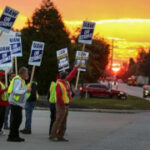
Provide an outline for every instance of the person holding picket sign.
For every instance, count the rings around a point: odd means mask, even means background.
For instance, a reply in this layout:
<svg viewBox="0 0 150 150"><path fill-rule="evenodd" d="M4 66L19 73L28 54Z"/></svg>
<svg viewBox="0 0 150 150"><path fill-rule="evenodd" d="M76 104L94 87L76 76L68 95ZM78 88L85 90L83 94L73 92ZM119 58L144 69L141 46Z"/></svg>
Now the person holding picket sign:
<svg viewBox="0 0 150 150"><path fill-rule="evenodd" d="M22 142L26 140L22 138L20 138L19 133L19 128L21 124L22 120L22 109L25 105L26 100L27 98L26 94L31 91L31 90L30 86L27 90L26 88L25 79L26 81L29 77L28 73L28 69L24 67L23 67L19 69L19 75L15 76L12 80L9 86L8 90L9 96L9 100L11 108L12 122L11 120L10 129L10 133L9 133L7 141L12 142Z"/></svg>
<svg viewBox="0 0 150 150"><path fill-rule="evenodd" d="M38 83L36 81L32 81L31 90L31 92L27 93L27 100L25 106L26 121L25 122L25 128L23 130L19 131L24 134L30 134L32 133L31 128L32 120L32 116L34 108L39 97L38 91L37 88ZM30 83L28 83L27 86L27 88L30 87Z"/></svg>
<svg viewBox="0 0 150 150"><path fill-rule="evenodd" d="M7 88L5 86L5 73L4 72L0 72L0 135L5 135L4 131L2 131L3 123L4 123L5 115L6 107L9 106L8 97Z"/></svg>
<svg viewBox="0 0 150 150"><path fill-rule="evenodd" d="M52 127L52 130L50 136L50 140L55 141L68 141L68 140L64 138L65 128L67 120L68 112L69 102L70 104L72 100L71 93L70 85L69 83L73 78L77 72L78 68L79 66L80 68L80 64L73 69L69 75L68 74L67 72L60 72L60 79L57 80L56 87L56 119Z"/></svg>

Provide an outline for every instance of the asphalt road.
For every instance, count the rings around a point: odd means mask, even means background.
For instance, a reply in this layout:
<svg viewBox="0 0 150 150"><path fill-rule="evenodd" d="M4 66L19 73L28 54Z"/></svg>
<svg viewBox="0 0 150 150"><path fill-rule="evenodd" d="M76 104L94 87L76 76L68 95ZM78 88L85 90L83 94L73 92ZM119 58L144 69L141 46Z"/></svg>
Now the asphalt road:
<svg viewBox="0 0 150 150"><path fill-rule="evenodd" d="M118 86L118 90L126 92L128 95L131 95L143 98L143 88L142 87L134 86L128 86L127 84L123 83L119 83ZM146 100L150 100L150 98L146 98ZM114 88L115 90L115 87Z"/></svg>
<svg viewBox="0 0 150 150"><path fill-rule="evenodd" d="M111 134L110 134L98 142L91 145L89 146L91 147L87 147L83 150L149 150L150 148L150 131L149 127L150 121L150 114L145 114L144 116L130 123L123 127L122 127L115 132Z"/></svg>
<svg viewBox="0 0 150 150"><path fill-rule="evenodd" d="M147 150L150 149L150 145L147 143L150 138L150 132L149 128L150 120L149 113L135 113L131 114L107 113L85 112L69 112L68 124L67 129L66 136L70 141L65 143L63 142L53 142L48 139L49 117L49 111L43 111L35 110L33 117L33 124L32 135L21 135L21 137L25 137L26 141L21 143L14 143L6 142L7 136L0 136L0 150L9 150L7 149L16 150L49 150L47 149L54 150L85 150L89 149L96 150L98 149L103 150L108 149L106 150L112 149L110 150L116 149L114 150L126 149L123 147L128 145L128 150L135 150L133 145L137 145L137 150L138 150L138 145L144 145L146 141ZM21 129L24 127L24 121L23 121ZM129 146L127 143L125 142L129 142ZM8 134L8 131L5 132Z"/></svg>

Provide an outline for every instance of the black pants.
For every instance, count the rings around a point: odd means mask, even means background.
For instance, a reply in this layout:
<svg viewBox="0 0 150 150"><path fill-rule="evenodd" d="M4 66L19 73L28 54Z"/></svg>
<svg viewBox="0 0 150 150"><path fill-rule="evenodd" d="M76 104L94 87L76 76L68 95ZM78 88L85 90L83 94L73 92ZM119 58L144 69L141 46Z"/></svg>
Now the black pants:
<svg viewBox="0 0 150 150"><path fill-rule="evenodd" d="M10 125L10 129L9 138L18 138L19 136L19 128L21 124L22 120L22 107L13 105L11 105L11 110L12 120Z"/></svg>
<svg viewBox="0 0 150 150"><path fill-rule="evenodd" d="M5 113L6 107L4 106L0 106L0 132L2 129L5 117Z"/></svg>
<svg viewBox="0 0 150 150"><path fill-rule="evenodd" d="M51 119L49 131L49 135L50 135L52 128L54 122L56 118L56 108L55 104L51 103L50 106L50 113L51 111L50 119Z"/></svg>

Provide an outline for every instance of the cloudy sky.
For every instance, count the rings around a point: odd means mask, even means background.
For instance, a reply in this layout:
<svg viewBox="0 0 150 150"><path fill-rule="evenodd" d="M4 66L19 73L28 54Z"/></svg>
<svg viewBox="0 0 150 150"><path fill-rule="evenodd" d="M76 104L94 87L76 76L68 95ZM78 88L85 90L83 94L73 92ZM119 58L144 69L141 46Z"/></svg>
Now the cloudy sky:
<svg viewBox="0 0 150 150"><path fill-rule="evenodd" d="M89 20L96 21L97 24L96 29L96 34L97 32L103 36L111 36L115 37L126 38L127 40L138 41L149 41L149 39L150 19L149 21L150 15L149 11L150 1L148 0L73 0L75 1L69 0L53 0L56 6L59 10L62 15L62 16L65 21L69 21L70 26L71 28L71 24L75 24L73 25L80 24L78 21L86 20L84 19ZM25 25L25 22L28 16L30 18L34 10L40 6L41 0L0 0L0 7L1 13L5 6L7 5L19 11L20 11L20 15L15 24L15 27L20 28Z"/></svg>
<svg viewBox="0 0 150 150"><path fill-rule="evenodd" d="M115 37L119 38L124 39L131 42L150 42L150 11L149 13L150 0L52 0L60 12L69 29L75 28L77 26L81 26L83 20L91 20L96 22L96 29L95 33L105 38L110 37ZM7 5L21 12L14 26L17 28L22 28L25 24L27 17L31 17L35 9L39 7L42 0L0 0L0 14L5 7ZM117 59L120 59L119 54ZM132 49L132 56L134 52Z"/></svg>

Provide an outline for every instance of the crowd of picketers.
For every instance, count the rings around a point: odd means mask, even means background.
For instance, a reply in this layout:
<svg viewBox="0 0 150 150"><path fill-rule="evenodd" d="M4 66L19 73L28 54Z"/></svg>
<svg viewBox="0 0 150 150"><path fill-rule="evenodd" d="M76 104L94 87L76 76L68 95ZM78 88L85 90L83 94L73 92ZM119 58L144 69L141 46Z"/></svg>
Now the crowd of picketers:
<svg viewBox="0 0 150 150"><path fill-rule="evenodd" d="M38 83L35 81L29 82L29 73L27 68L22 66L19 70L18 75L16 75L13 73L9 73L9 85L10 86L6 87L5 82L5 72L1 71L0 72L0 136L5 135L4 129L5 130L9 130L9 132L7 140L9 142L24 142L25 140L26 139L20 137L19 132L23 133L24 134L32 134L32 114L37 101L39 97L38 91L37 89ZM51 118L49 130L49 139L52 141L68 141L68 139L64 138L66 127L68 112L69 105L72 101L72 96L71 92L70 83L69 83L74 77L77 72L79 66L81 65L79 64L69 73L65 71L59 73L57 77L56 81L52 81L49 89L48 100L50 104L50 113L51 111L50 118ZM25 110L25 125L24 129L20 130L19 129L22 122L22 111L23 107Z"/></svg>

